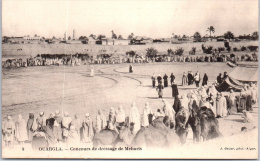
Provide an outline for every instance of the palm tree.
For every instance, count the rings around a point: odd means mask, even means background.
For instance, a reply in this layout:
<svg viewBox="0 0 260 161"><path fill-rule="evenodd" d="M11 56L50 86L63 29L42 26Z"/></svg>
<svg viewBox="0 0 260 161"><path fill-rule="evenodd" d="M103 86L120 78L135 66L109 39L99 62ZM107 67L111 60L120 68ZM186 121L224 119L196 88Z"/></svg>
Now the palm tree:
<svg viewBox="0 0 260 161"><path fill-rule="evenodd" d="M215 28L212 26L211 26L207 28L207 30L210 34L211 42L212 40L211 33L214 33L215 32Z"/></svg>

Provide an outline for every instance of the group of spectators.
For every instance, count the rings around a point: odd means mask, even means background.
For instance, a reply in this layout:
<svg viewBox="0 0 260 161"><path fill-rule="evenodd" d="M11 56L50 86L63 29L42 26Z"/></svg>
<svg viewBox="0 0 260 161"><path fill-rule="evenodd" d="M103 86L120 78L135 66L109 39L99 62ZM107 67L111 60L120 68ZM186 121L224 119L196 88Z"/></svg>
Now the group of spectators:
<svg viewBox="0 0 260 161"><path fill-rule="evenodd" d="M168 116L170 122L173 126L175 123L175 115L182 107L188 111L194 108L206 107L211 109L217 118L226 117L229 115L235 114L238 112L243 112L243 118L245 122L251 121L250 113L247 111L252 111L252 106L257 103L258 93L256 84L251 83L245 86L241 92L233 92L232 90L228 93L222 93L217 91L216 88L217 82L215 82L209 86L205 85L192 90L185 94L179 94L178 91L173 96L174 102L172 106L166 99L161 99L163 103L163 107L152 110L147 101L141 115L134 101L130 109L129 115L127 116L123 107L121 105L117 110L111 106L108 115L105 115L102 110L98 110L96 117L92 117L89 113L85 114L83 119L80 119L79 115L77 114L72 117L67 111L63 113L58 110L52 113L47 116L44 112L40 112L37 116L33 113L29 113L29 117L25 120L20 113L15 120L9 115L3 120L2 133L2 138L5 146L11 147L15 144L31 143L33 148L53 146L58 143L73 144L83 143L87 144L92 143L95 134L99 133L102 129L109 129L120 133L120 129L124 126L132 124L133 126L132 132L135 134L143 127L149 127L149 116L152 115L153 119L163 116ZM173 79L172 84L174 84L174 78L171 74L171 78ZM163 83L160 82L159 85Z"/></svg>
<svg viewBox="0 0 260 161"><path fill-rule="evenodd" d="M173 108L164 100L164 105L162 109L153 112L150 107L147 101L141 115L134 101L131 106L129 115L127 116L123 107L121 106L117 109L111 107L109 111L108 115L105 115L102 110L98 110L96 117L93 117L88 113L85 114L82 120L77 113L73 118L67 111L63 113L58 110L52 113L47 116L44 112L40 112L37 116L33 113L29 113L28 119L23 118L20 113L15 120L10 114L3 120L2 133L3 145L7 147L12 147L16 144L21 144L28 143L32 144L32 148L36 149L40 147L44 147L53 146L59 143L70 144L76 145L80 143L87 144L92 144L93 139L95 134L99 133L101 130L106 129L115 130L118 134L122 127L130 124L134 124L133 130L133 134L135 134L139 131L141 127L145 127L149 126L149 120L148 118L149 114L153 114L154 119L160 116L163 116ZM171 115L172 121L174 117Z"/></svg>
<svg viewBox="0 0 260 161"><path fill-rule="evenodd" d="M95 56L97 57L89 56L86 54L80 54L82 55L76 54L71 55L65 54L53 54L55 55L45 54L38 55L35 57L23 58L19 58L9 59L2 61L2 68L15 68L33 66L39 66L62 65L66 65L75 66L89 64L109 64L132 63L139 63L162 62L225 62L230 61L234 62L247 61L258 61L257 55L255 53L242 55L226 54L215 53L217 54L195 56L197 55L179 56L176 55L172 56L166 55L150 58L143 56L139 56L137 55L132 57L128 56L114 56L108 55L107 57Z"/></svg>

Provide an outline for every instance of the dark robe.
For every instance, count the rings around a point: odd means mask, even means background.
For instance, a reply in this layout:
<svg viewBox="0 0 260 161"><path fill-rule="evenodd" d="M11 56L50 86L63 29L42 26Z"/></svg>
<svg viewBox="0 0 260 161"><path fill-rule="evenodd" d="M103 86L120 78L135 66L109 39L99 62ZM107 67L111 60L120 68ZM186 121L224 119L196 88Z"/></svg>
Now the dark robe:
<svg viewBox="0 0 260 161"><path fill-rule="evenodd" d="M223 75L222 81L224 81L227 77L228 76L226 72L224 72L224 77Z"/></svg>
<svg viewBox="0 0 260 161"><path fill-rule="evenodd" d="M247 95L246 98L246 110L248 111L252 111L253 110L252 107L252 99L251 95Z"/></svg>
<svg viewBox="0 0 260 161"><path fill-rule="evenodd" d="M49 146L51 146L55 144L56 142L56 140L53 129L55 120L54 118L50 118L46 120L46 128L45 132L47 141Z"/></svg>
<svg viewBox="0 0 260 161"><path fill-rule="evenodd" d="M193 83L193 79L194 79L191 73L188 73L187 78L188 76L188 85L191 85Z"/></svg>
<svg viewBox="0 0 260 161"><path fill-rule="evenodd" d="M176 114L178 113L181 108L181 103L179 98L177 96L174 100L173 108Z"/></svg>
<svg viewBox="0 0 260 161"><path fill-rule="evenodd" d="M152 76L152 86L154 89L155 86L155 82L156 84L155 79L155 78L156 77Z"/></svg>
<svg viewBox="0 0 260 161"><path fill-rule="evenodd" d="M170 76L171 81L170 79L172 85L173 81L174 83L175 77L172 73Z"/></svg>
<svg viewBox="0 0 260 161"><path fill-rule="evenodd" d="M162 83L162 77L160 76L157 77L158 84Z"/></svg>
<svg viewBox="0 0 260 161"><path fill-rule="evenodd" d="M168 76L165 74L163 78L164 80L164 87L168 87Z"/></svg>
<svg viewBox="0 0 260 161"><path fill-rule="evenodd" d="M222 83L222 79L220 74L218 77L217 75L217 80L218 84L221 84Z"/></svg>
<svg viewBox="0 0 260 161"><path fill-rule="evenodd" d="M164 86L161 84L160 83L157 87L158 93L159 98L162 98L163 94L163 92Z"/></svg>
<svg viewBox="0 0 260 161"><path fill-rule="evenodd" d="M173 83L175 84L172 84L171 88L172 86L172 97L176 98L179 94L178 91L178 89L177 84Z"/></svg>
<svg viewBox="0 0 260 161"><path fill-rule="evenodd" d="M129 73L133 73L133 68L131 64L129 67Z"/></svg>
<svg viewBox="0 0 260 161"><path fill-rule="evenodd" d="M240 112L241 112L246 109L246 98L242 96L237 96L236 103L237 107L237 111Z"/></svg>
<svg viewBox="0 0 260 161"><path fill-rule="evenodd" d="M206 73L203 78L202 86L207 85L208 77Z"/></svg>

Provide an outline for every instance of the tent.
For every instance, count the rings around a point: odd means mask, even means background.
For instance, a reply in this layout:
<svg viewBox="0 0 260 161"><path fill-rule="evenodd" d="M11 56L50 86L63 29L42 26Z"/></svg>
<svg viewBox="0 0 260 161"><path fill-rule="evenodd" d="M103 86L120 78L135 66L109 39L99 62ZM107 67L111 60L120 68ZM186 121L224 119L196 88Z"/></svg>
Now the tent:
<svg viewBox="0 0 260 161"><path fill-rule="evenodd" d="M258 80L258 68L246 67L235 67L233 71L232 71L227 75L233 79L243 82L257 82Z"/></svg>
<svg viewBox="0 0 260 161"><path fill-rule="evenodd" d="M243 90L244 85L251 82L256 83L258 80L258 68L240 67L235 67L228 75L227 77L217 88L218 91L228 91L231 89L233 89L235 91L241 91L242 88Z"/></svg>

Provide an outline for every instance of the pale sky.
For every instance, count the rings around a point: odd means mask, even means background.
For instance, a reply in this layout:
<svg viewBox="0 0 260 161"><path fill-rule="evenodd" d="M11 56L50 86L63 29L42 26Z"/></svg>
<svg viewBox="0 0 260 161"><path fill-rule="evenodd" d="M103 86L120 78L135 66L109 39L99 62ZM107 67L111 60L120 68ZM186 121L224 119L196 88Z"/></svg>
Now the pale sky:
<svg viewBox="0 0 260 161"><path fill-rule="evenodd" d="M37 34L41 36L49 37L54 36L59 37L63 37L65 31L67 31L68 35L72 35L72 30L75 29L77 36L88 36L92 33L97 35L104 34L108 37L111 37L111 29L118 35L120 34L126 38L132 31L135 35L146 36L154 38L161 37L170 37L172 33L192 35L197 31L203 35L207 34L206 29L211 25L215 27L215 35L221 35L228 30L232 31L235 35L242 34L248 34L258 30L258 0L2 0L2 36L20 36Z"/></svg>

